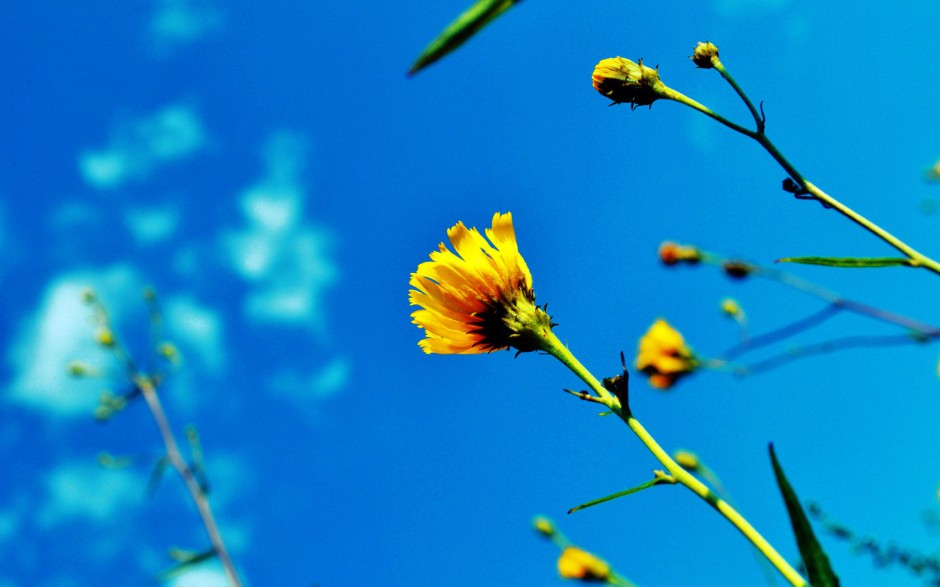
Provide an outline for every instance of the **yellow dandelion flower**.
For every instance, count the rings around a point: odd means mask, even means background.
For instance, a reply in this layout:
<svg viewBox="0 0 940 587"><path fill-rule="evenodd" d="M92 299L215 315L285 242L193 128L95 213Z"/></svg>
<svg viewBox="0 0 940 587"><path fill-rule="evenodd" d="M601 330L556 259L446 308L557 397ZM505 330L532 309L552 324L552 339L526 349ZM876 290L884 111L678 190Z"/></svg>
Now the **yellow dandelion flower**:
<svg viewBox="0 0 940 587"><path fill-rule="evenodd" d="M430 254L431 260L420 264L410 280L409 302L422 308L412 313L413 323L425 330L426 336L418 345L427 353L452 354L476 354L513 347L521 352L542 349L551 330L551 319L544 310L536 306L531 275L527 265L518 250L511 214L495 213L491 229L485 229L486 239L475 228L469 229L460 221L446 232L455 252L440 243L439 250Z"/></svg>
<svg viewBox="0 0 940 587"><path fill-rule="evenodd" d="M654 388L665 389L671 387L678 379L692 372L697 366L697 362L692 352L685 342L681 334L666 321L660 317L649 329L640 340L638 354L634 366L648 375L650 383Z"/></svg>
<svg viewBox="0 0 940 587"><path fill-rule="evenodd" d="M615 103L630 103L633 107L652 104L656 99L668 97L664 94L665 86L660 80L657 69L644 66L641 59L635 62L618 56L601 60L595 67L592 76L594 89Z"/></svg>
<svg viewBox="0 0 940 587"><path fill-rule="evenodd" d="M562 552L558 561L558 571L561 577L567 579L578 579L583 581L606 582L611 577L610 565L595 555L576 547L568 546Z"/></svg>

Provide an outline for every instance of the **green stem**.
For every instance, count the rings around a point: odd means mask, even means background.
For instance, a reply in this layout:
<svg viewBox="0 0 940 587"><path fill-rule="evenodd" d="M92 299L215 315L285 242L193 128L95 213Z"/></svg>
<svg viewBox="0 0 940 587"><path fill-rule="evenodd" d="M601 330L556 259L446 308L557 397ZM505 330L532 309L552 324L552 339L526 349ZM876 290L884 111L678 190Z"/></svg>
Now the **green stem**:
<svg viewBox="0 0 940 587"><path fill-rule="evenodd" d="M733 77L725 68L716 55L711 58L712 65L732 87L746 105L754 118L758 134L764 132L764 120L762 115Z"/></svg>
<svg viewBox="0 0 940 587"><path fill-rule="evenodd" d="M670 455L662 448L631 413L628 405L622 405L619 399L611 395L603 386L573 355L570 350L550 331L543 335L543 350L557 358L588 385L599 397L605 400L608 407L622 419L646 447L676 480L704 500L736 527L777 569L794 587L807 587L808 583L763 537L742 515L674 461Z"/></svg>
<svg viewBox="0 0 940 587"><path fill-rule="evenodd" d="M758 142L805 192L821 202L837 211L908 257L912 266L925 268L940 275L940 263L923 254L875 223L834 198L807 180L786 158L763 131L763 122L758 123L758 131L754 131L732 122L698 102L673 89L664 86L661 90L662 97L684 104L712 118L735 131ZM726 78L745 100L754 114L753 105L728 73Z"/></svg>

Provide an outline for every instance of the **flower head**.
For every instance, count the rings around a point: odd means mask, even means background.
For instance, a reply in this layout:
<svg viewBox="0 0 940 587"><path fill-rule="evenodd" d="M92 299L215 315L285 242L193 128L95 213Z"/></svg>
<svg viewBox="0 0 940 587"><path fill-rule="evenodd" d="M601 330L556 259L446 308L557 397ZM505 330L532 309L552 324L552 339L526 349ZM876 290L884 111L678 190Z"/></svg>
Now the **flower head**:
<svg viewBox="0 0 940 587"><path fill-rule="evenodd" d="M719 54L718 47L711 43L706 41L707 42L699 42L695 48L693 55L689 57L696 65L697 67L707 69L714 68L714 60L717 60Z"/></svg>
<svg viewBox="0 0 940 587"><path fill-rule="evenodd" d="M561 577L567 579L579 579L586 582L607 582L611 575L610 565L595 555L574 546L568 546L563 550L558 562L558 571Z"/></svg>
<svg viewBox="0 0 940 587"><path fill-rule="evenodd" d="M685 342L681 334L666 321L660 317L649 329L640 340L638 354L634 366L648 375L650 383L654 387L660 389L666 389L670 387L680 378L692 372L698 365L696 358Z"/></svg>
<svg viewBox="0 0 940 587"><path fill-rule="evenodd" d="M469 229L460 221L446 233L456 253L441 243L438 250L430 254L431 260L420 264L410 280L409 302L422 308L412 313L413 323L426 331L426 338L418 343L426 353L455 354L475 354L513 347L521 352L540 349L552 325L548 313L536 306L530 271L518 250L511 215L495 213L491 228L485 231L486 239L475 228Z"/></svg>
<svg viewBox="0 0 940 587"><path fill-rule="evenodd" d="M641 58L637 63L621 57L602 59L595 67L592 78L594 88L603 95L611 99L615 103L629 103L634 106L650 105L656 100L663 97L664 84L660 80L657 69L644 66Z"/></svg>

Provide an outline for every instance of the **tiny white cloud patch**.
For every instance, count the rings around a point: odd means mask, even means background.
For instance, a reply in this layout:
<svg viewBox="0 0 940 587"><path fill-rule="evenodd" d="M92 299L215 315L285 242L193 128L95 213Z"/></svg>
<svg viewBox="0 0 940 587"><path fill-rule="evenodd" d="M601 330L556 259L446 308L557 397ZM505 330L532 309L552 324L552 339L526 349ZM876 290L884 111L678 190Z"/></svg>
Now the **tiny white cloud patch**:
<svg viewBox="0 0 940 587"><path fill-rule="evenodd" d="M59 416L84 416L89 418L98 402L99 393L112 382L106 380L73 378L68 375L68 365L74 361L80 361L93 366L109 367L114 365L114 358L93 341L95 330L91 320L92 312L81 300L83 291L91 287L107 304L113 316L119 315L126 300L140 300L141 283L133 269L125 265L118 265L104 270L70 273L55 278L47 287L38 308L20 324L19 331L8 352L8 361L15 373L12 383L5 391L6 397L12 402Z"/></svg>
<svg viewBox="0 0 940 587"><path fill-rule="evenodd" d="M200 304L191 296L174 296L162 301L164 321L168 328L170 338L181 347L184 353L195 353L202 368L211 373L219 373L224 367L225 361L223 324L218 312Z"/></svg>
<svg viewBox="0 0 940 587"><path fill-rule="evenodd" d="M337 280L337 270L331 254L333 236L326 230L303 222L304 192L300 177L306 155L306 149L303 140L293 135L281 134L273 137L265 147L266 173L263 178L243 192L241 206L247 224L244 228L226 235L223 242L235 272L255 285L245 299L244 309L248 317L259 322L301 325L323 332L325 322L323 304L324 294Z"/></svg>
<svg viewBox="0 0 940 587"><path fill-rule="evenodd" d="M153 49L159 54L166 55L181 47L195 43L211 33L221 28L223 21L223 12L209 0L156 0L155 9L148 28Z"/></svg>
<svg viewBox="0 0 940 587"><path fill-rule="evenodd" d="M138 243L146 245L155 244L171 238L179 225L180 215L178 210L170 205L165 207L141 208L135 208L128 210L124 213L124 222L134 238Z"/></svg>
<svg viewBox="0 0 940 587"><path fill-rule="evenodd" d="M296 402L303 408L309 408L313 403L335 395L347 386L352 372L352 361L345 357L336 357L307 373L302 373L295 370L286 370L274 377L271 383L272 390L279 394L290 398Z"/></svg>
<svg viewBox="0 0 940 587"><path fill-rule="evenodd" d="M216 566L202 566L188 571L180 575L167 583L168 587L229 587L230 583L222 569Z"/></svg>
<svg viewBox="0 0 940 587"><path fill-rule="evenodd" d="M100 189L114 189L131 180L142 180L149 176L155 168L170 162L180 160L197 152L205 146L207 139L201 120L192 108L180 105L171 105L151 115L119 125L113 131L107 148L86 150L79 158L79 168L82 175L89 184Z"/></svg>
<svg viewBox="0 0 940 587"><path fill-rule="evenodd" d="M145 485L144 481L127 469L106 469L92 462L61 463L47 474L44 480L46 493L44 503L39 510L37 520L40 526L48 528L76 519L99 523L118 522L130 509L142 503Z"/></svg>

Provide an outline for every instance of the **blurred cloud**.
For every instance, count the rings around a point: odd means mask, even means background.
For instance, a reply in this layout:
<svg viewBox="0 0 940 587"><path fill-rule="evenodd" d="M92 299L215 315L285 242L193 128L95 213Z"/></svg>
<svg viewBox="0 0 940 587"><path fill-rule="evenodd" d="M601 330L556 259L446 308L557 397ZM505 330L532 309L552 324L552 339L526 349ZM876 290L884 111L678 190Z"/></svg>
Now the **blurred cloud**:
<svg viewBox="0 0 940 587"><path fill-rule="evenodd" d="M223 570L215 564L215 568L200 567L186 572L167 583L167 587L229 587L230 584Z"/></svg>
<svg viewBox="0 0 940 587"><path fill-rule="evenodd" d="M44 504L39 508L37 520L40 526L49 527L79 518L86 522L105 523L118 520L127 514L127 509L141 503L144 487L144 482L127 469L104 469L95 463L85 462L66 463L55 466L46 476L44 482L46 492Z"/></svg>
<svg viewBox="0 0 940 587"><path fill-rule="evenodd" d="M209 34L221 28L223 21L223 13L210 0L156 0L154 13L149 23L149 34L153 49L159 54L164 55L169 54L182 47L197 42Z"/></svg>
<svg viewBox="0 0 940 587"><path fill-rule="evenodd" d="M201 367L210 372L219 373L225 365L225 355L223 343L223 324L218 312L208 307L201 305L190 296L182 295L164 299L162 306L164 321L168 328L172 342L180 346L185 356L190 353L194 353Z"/></svg>
<svg viewBox="0 0 940 587"><path fill-rule="evenodd" d="M90 417L106 382L94 379L74 379L67 374L67 366L73 361L82 361L92 365L108 366L113 364L113 357L93 342L94 327L90 320L91 312L81 301L82 292L90 287L105 301L113 317L119 315L125 301L139 299L141 283L135 270L127 265L118 265L103 270L68 273L55 278L47 287L38 308L23 320L9 349L7 359L15 375L11 384L5 391L6 398L12 402L59 416L83 416Z"/></svg>
<svg viewBox="0 0 940 587"><path fill-rule="evenodd" d="M300 178L306 155L306 145L302 138L289 134L277 134L269 140L265 148L266 175L242 194L241 205L246 224L244 228L228 233L223 240L226 253L235 272L253 285L244 303L244 311L249 318L259 322L305 326L323 332L325 324L323 302L324 293L337 280L337 270L330 252L333 240L330 232L304 222L304 190Z"/></svg>
<svg viewBox="0 0 940 587"><path fill-rule="evenodd" d="M107 147L97 150L87 150L79 156L79 169L85 180L94 187L101 189L114 189L129 181L146 179L158 166L190 156L204 147L207 139L203 124L196 112L191 107L180 105L170 105L150 115L119 124L113 131Z"/></svg>
<svg viewBox="0 0 940 587"><path fill-rule="evenodd" d="M154 244L171 238L178 228L180 217L179 211L175 207L169 206L162 207L132 208L124 212L124 223L134 238L139 244L146 245Z"/></svg>

